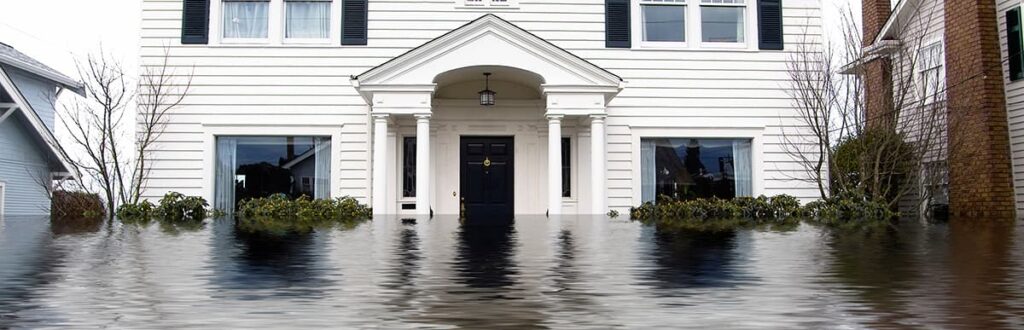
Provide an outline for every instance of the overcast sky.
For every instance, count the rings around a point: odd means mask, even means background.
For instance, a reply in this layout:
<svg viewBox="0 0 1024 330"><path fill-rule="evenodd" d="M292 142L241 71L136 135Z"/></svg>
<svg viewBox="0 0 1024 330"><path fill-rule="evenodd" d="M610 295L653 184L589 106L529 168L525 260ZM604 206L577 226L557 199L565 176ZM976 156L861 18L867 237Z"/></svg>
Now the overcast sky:
<svg viewBox="0 0 1024 330"><path fill-rule="evenodd" d="M135 68L137 61L141 12L141 0L0 0L0 41L14 47L20 51L70 76L75 77L73 54L86 54L100 48L101 43L105 50L124 62L126 68Z"/></svg>

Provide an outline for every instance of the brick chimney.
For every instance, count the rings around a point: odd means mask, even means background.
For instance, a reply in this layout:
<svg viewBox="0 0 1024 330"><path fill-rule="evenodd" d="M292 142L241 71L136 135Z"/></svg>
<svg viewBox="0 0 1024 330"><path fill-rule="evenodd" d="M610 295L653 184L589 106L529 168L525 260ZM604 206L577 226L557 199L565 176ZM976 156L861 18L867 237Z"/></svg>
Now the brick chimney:
<svg viewBox="0 0 1024 330"><path fill-rule="evenodd" d="M865 106L866 124L868 128L893 128L894 121L885 119L893 113L892 108L893 92L891 60L887 57L873 59L864 65ZM890 0L862 0L862 21L863 47L867 48L873 45L875 40L888 20L891 14L891 5Z"/></svg>
<svg viewBox="0 0 1024 330"><path fill-rule="evenodd" d="M954 217L982 218L986 220L1013 220L1015 211L1006 104L998 30L999 21L994 0L945 0L945 51L949 130L949 188L950 210Z"/></svg>

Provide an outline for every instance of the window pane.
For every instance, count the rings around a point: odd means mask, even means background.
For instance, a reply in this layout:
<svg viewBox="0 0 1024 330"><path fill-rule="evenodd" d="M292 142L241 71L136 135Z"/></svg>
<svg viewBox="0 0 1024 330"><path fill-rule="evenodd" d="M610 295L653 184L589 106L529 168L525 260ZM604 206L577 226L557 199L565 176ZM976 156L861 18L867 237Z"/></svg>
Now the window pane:
<svg viewBox="0 0 1024 330"><path fill-rule="evenodd" d="M217 155L215 207L230 212L239 201L252 198L265 197L275 194L284 194L293 199L303 195L315 198L329 198L330 172L330 138L324 137L217 137Z"/></svg>
<svg viewBox="0 0 1024 330"><path fill-rule="evenodd" d="M268 32L268 16L269 2L241 1L232 1L228 2L224 2L223 29L223 34L224 38L267 38Z"/></svg>
<svg viewBox="0 0 1024 330"><path fill-rule="evenodd" d="M403 141L403 197L416 197L416 137L405 137Z"/></svg>
<svg viewBox="0 0 1024 330"><path fill-rule="evenodd" d="M286 38L300 38L323 39L329 38L331 2L326 2L288 1L286 11Z"/></svg>
<svg viewBox="0 0 1024 330"><path fill-rule="evenodd" d="M738 7L703 6L701 14L702 24L702 40L705 42L743 42L745 29L744 18L744 7Z"/></svg>
<svg viewBox="0 0 1024 330"><path fill-rule="evenodd" d="M655 200L659 195L679 200L715 197L729 199L739 196L752 196L751 163L751 140L670 138L646 138L641 140L641 177L643 191L642 195L645 202Z"/></svg>
<svg viewBox="0 0 1024 330"><path fill-rule="evenodd" d="M561 154L562 176L562 197L571 197L571 142L570 138L564 137L561 141Z"/></svg>
<svg viewBox="0 0 1024 330"><path fill-rule="evenodd" d="M642 10L644 28L643 29L644 41L660 41L681 42L685 41L685 6L673 5L643 5Z"/></svg>

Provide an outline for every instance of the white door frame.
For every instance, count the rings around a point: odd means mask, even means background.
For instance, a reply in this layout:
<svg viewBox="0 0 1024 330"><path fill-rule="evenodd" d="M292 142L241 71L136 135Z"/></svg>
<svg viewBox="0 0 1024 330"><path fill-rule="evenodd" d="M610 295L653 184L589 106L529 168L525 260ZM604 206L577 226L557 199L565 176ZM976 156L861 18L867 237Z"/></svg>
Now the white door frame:
<svg viewBox="0 0 1024 330"><path fill-rule="evenodd" d="M5 212L5 206L6 183L2 181L0 181L0 219L4 218Z"/></svg>

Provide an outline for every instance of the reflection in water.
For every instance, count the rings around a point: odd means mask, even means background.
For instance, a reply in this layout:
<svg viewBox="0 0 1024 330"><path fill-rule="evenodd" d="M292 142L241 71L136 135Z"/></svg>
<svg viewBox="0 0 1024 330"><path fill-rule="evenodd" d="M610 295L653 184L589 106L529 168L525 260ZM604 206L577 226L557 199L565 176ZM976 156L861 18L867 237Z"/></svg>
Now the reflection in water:
<svg viewBox="0 0 1024 330"><path fill-rule="evenodd" d="M787 232L750 230L714 231L666 229L621 220L524 218L502 226L462 226L456 219L440 217L408 225L382 219L352 228L318 229L310 233L275 236L238 231L233 220L208 221L204 227L170 234L157 226L104 225L96 229L69 230L44 219L0 220L0 328L332 328L679 328L1014 328L1024 319L1024 240L1020 226L954 222L936 225L913 222L882 230L830 230L806 225Z"/></svg>
<svg viewBox="0 0 1024 330"><path fill-rule="evenodd" d="M322 288L333 284L324 278L324 271L319 264L322 256L328 246L315 232L280 234L266 234L233 228L228 239L233 239L233 245L218 245L223 251L217 251L218 255L230 256L216 261L223 264L217 266L221 273L215 281L216 286L239 291L244 299L260 299L284 296L321 297ZM218 226L234 226L230 221L217 222ZM266 293L260 290L273 290Z"/></svg>
<svg viewBox="0 0 1024 330"><path fill-rule="evenodd" d="M653 241L653 249L650 256L642 257L653 259L655 267L646 275L659 290L654 291L658 295L673 295L679 292L672 290L697 287L719 287L731 285L736 275L731 265L736 253L736 231L701 231L688 229L660 227L657 226L645 229L653 232L653 237L643 237Z"/></svg>
<svg viewBox="0 0 1024 330"><path fill-rule="evenodd" d="M513 224L497 224L493 225L462 225L457 234L457 258L454 264L456 270L459 275L458 282L474 288L504 288L514 285L518 270L512 259L516 251L516 231Z"/></svg>

